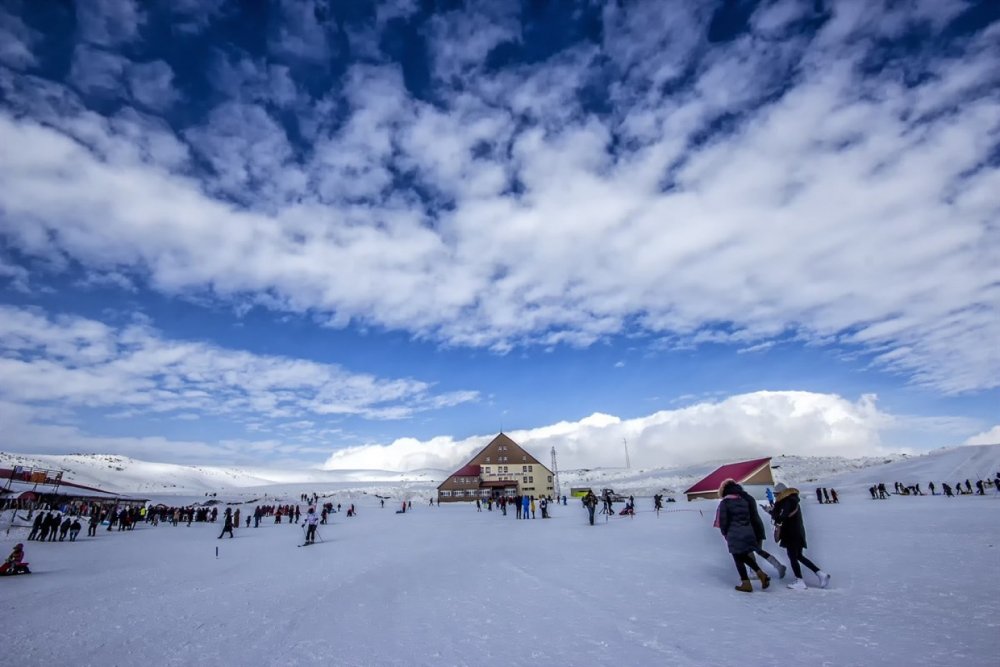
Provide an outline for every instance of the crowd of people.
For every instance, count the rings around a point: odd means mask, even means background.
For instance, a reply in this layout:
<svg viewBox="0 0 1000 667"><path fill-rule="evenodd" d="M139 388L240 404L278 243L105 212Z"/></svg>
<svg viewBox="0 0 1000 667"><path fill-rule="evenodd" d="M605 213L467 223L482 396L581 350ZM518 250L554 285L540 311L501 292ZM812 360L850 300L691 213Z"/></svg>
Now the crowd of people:
<svg viewBox="0 0 1000 667"><path fill-rule="evenodd" d="M495 505L503 516L507 516L508 508L512 506L516 519L535 519L540 512L540 518L550 518L549 510L553 502L558 503L558 498L554 501L551 496L541 496L537 498L533 495L523 494L509 497L503 495L496 497L488 497L484 499L476 499L475 504L477 511L482 511L483 507L488 511L493 511ZM566 497L562 496L562 502L566 505Z"/></svg>
<svg viewBox="0 0 1000 667"><path fill-rule="evenodd" d="M929 482L927 487L931 496L942 495L946 497L953 497L957 495L985 495L988 488L993 490L994 495L1000 495L1000 472L997 472L993 479L979 479L973 484L969 478L963 481L959 480L953 486L946 482L940 482L941 494L938 493L938 488L933 481ZM920 483L910 484L904 484L896 481L893 486L894 490L891 495L908 496L921 496L928 495L920 488ZM868 487L872 500L879 500L888 499L890 495L885 484L881 482Z"/></svg>

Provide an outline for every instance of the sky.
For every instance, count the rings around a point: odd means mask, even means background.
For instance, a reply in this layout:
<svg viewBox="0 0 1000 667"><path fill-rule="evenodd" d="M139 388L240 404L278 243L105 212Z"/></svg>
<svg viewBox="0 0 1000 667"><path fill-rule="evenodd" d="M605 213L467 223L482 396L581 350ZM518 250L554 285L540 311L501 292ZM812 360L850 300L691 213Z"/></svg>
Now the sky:
<svg viewBox="0 0 1000 667"><path fill-rule="evenodd" d="M964 1L842 2L377 3L200 1L41 3L12 0L0 11L0 449L28 453L102 452L155 461L403 469L457 465L502 429L545 460L555 446L565 467L626 465L654 466L763 453L860 455L1000 440L1000 5Z"/></svg>

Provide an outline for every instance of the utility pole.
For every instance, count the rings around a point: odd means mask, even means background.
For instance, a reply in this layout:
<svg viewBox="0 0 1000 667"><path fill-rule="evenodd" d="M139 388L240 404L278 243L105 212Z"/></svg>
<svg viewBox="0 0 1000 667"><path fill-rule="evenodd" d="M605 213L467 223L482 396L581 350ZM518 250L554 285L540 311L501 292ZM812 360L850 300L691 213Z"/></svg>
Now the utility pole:
<svg viewBox="0 0 1000 667"><path fill-rule="evenodd" d="M554 446L551 449L551 460L555 493L557 501L560 496L561 497L556 454L556 450Z"/></svg>
<svg viewBox="0 0 1000 667"><path fill-rule="evenodd" d="M630 470L630 462L628 450L627 445L627 439L623 438L623 441L625 450L626 468Z"/></svg>

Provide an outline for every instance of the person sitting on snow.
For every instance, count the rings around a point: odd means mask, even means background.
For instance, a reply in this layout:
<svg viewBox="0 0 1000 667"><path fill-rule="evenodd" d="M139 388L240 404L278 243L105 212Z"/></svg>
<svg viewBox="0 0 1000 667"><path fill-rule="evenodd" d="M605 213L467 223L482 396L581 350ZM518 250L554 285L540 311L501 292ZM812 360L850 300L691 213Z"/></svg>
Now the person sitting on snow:
<svg viewBox="0 0 1000 667"><path fill-rule="evenodd" d="M5 575L28 574L30 573L27 563L23 562L24 557L23 544L18 542L14 547L11 553L2 565L0 565L0 575Z"/></svg>

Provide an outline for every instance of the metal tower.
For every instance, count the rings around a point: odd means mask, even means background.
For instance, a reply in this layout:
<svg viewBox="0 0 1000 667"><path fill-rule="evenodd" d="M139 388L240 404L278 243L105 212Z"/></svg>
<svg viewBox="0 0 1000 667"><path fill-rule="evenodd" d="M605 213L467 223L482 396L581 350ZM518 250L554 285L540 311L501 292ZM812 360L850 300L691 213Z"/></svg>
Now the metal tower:
<svg viewBox="0 0 1000 667"><path fill-rule="evenodd" d="M554 446L551 449L551 461L554 483L555 494L557 499L561 496L556 455L556 450Z"/></svg>

